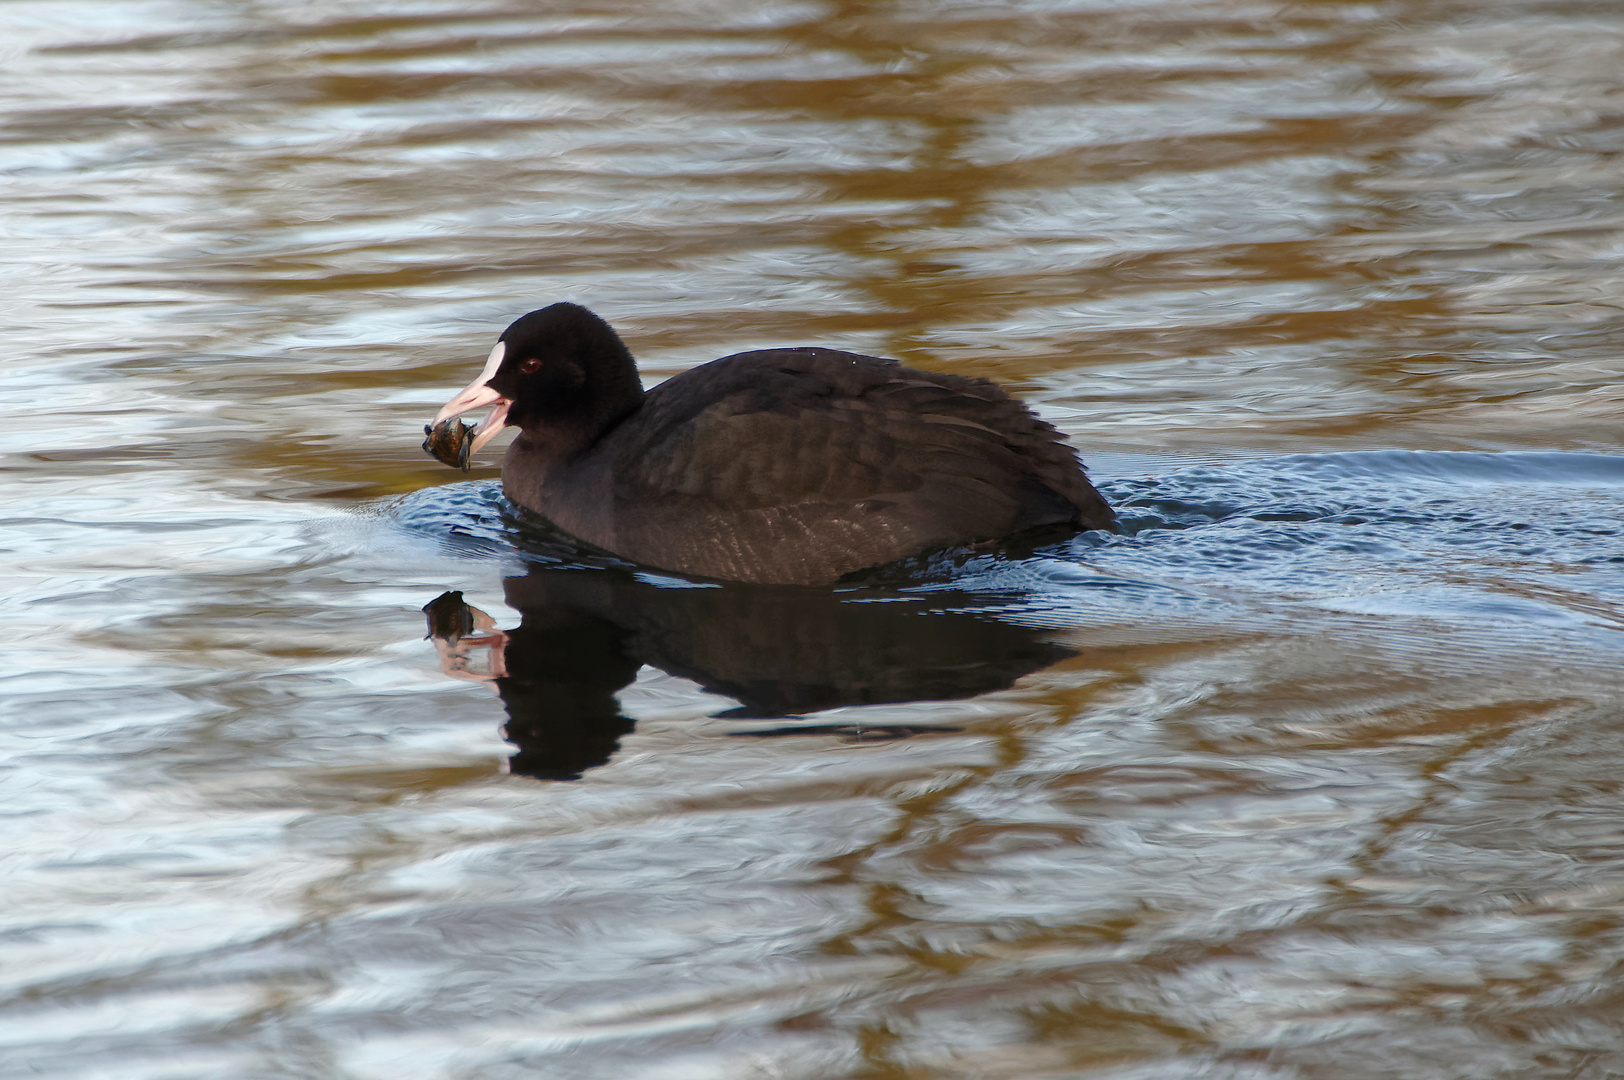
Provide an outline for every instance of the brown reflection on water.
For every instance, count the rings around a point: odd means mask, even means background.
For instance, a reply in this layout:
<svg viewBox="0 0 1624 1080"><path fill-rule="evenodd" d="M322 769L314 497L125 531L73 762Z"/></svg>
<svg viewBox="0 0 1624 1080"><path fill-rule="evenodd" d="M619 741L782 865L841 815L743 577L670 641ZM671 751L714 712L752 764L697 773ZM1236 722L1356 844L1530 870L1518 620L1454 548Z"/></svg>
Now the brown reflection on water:
<svg viewBox="0 0 1624 1080"><path fill-rule="evenodd" d="M185 218L195 242L137 270L143 285L250 301L250 351L288 356L251 340L256 318L273 341L359 306L379 305L380 340L345 366L346 401L371 422L339 448L337 431L275 432L243 444L245 466L276 468L338 496L406 491L442 475L393 465L397 428L417 416L362 393L451 383L514 313L561 294L601 305L659 372L739 346L826 341L1045 387L1045 399L1071 409L1084 444L1142 450L1380 442L1398 427L1413 446L1513 441L1559 412L1575 445L1595 444L1616 404L1610 306L1571 307L1600 282L1552 279L1595 373L1574 383L1547 330L1472 317L1488 258L1502 289L1612 243L1618 224L1596 212L1611 180L1566 130L1544 151L1521 116L1520 142L1461 118L1504 111L1504 89L1441 68L1435 49L1499 45L1489 29L1462 37L1431 4L1376 20L1346 5L1303 7L1271 17L1268 41L1250 8L1216 5L1189 19L1163 8L944 18L940 13L838 5L767 27L578 23L527 27L524 12L497 8L460 18L332 19L268 30L135 39L120 52L177 47L204 58L221 100L202 117L230 147ZM317 346L307 363L281 366L253 399L333 393L327 350ZM1604 47L1576 58L1558 121L1612 86ZM197 114L147 108L138 123L170 139ZM84 135L133 122L125 112L81 110L73 124ZM657 31L664 47L629 65L614 60ZM301 146L260 150L258 129L300 136ZM1501 195L1486 219L1465 203L1486 186ZM418 318L400 305L429 297L443 318ZM326 437L347 456L330 463L311 451ZM1547 181L1532 195L1526 187L1531 156ZM358 468L379 481L335 482ZM1430 152L1441 140L1461 165Z"/></svg>
<svg viewBox="0 0 1624 1080"><path fill-rule="evenodd" d="M1277 683L1263 663L1236 672L1235 691L1161 717L1173 733L1168 757L1154 764L1116 761L1074 747L1052 773L1043 767L1042 736L1027 728L1025 752L895 800L894 826L863 847L826 861L830 883L859 888L869 917L821 944L830 957L890 957L896 964L874 997L784 1019L787 1031L837 1030L861 1051L863 1076L958 1075L1037 1076L1194 1056L1201 1074L1264 1058L1279 1068L1347 1068L1362 1045L1440 1074L1470 1057L1450 1030L1465 1016L1495 1013L1516 1029L1501 995L1528 999L1527 1024L1541 1042L1558 1015L1600 1017L1610 1005L1555 1009L1534 1002L1589 980L1582 952L1611 946L1617 924L1570 913L1544 926L1545 946L1508 946L1512 925L1467 898L1483 886L1563 893L1539 865L1552 851L1524 862L1496 835L1527 820L1518 788L1536 774L1548 738L1528 739L1532 729L1594 724L1601 717L1580 693L1546 700L1496 701L1482 676L1395 679L1344 690L1337 708L1301 692L1301 679L1348 677L1337 647L1298 650L1276 643L1247 651L1296 669ZM1172 675L1182 650L1157 646L1130 656L1101 690L1104 698L1137 696ZM1256 876L1242 863L1214 864L1213 852L1238 842L1272 867ZM1376 806L1357 793L1374 772L1405 795ZM1393 1011L1420 1011L1415 1037L1395 1036L1377 1017ZM1315 858L1327 830L1352 840L1329 865ZM1451 1065L1432 1057L1427 1024L1452 1046ZM1167 877L1198 881L1205 901L1160 884ZM1266 698L1281 720L1258 725L1255 708ZM1594 859L1582 843L1561 845L1565 858ZM1137 885L1120 895L1107 883L1126 871ZM1251 722L1232 737L1222 730L1238 712ZM1565 1066L1588 1055L1575 1050L1552 1052ZM1033 865L1049 868L1041 886L1024 873ZM1367 652L1366 661L1390 666L1398 657ZM1369 648L1328 628L1340 647ZM981 1041L992 1031L1009 1032L994 1048ZM1222 927L1204 923L1219 908L1228 912ZM1536 900L1512 919L1549 906ZM1306 966L1282 972L1288 956ZM1119 809L1136 807L1129 827Z"/></svg>

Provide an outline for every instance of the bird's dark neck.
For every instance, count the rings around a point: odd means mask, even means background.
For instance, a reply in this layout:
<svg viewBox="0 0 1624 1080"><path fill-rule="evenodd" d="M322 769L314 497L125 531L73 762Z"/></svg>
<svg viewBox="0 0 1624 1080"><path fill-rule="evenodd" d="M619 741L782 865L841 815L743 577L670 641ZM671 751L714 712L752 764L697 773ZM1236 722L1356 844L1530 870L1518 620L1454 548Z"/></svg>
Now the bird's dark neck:
<svg viewBox="0 0 1624 1080"><path fill-rule="evenodd" d="M569 464L590 450L619 425L641 408L642 390L638 387L638 400L623 406L620 412L562 415L546 420L533 420L522 425L520 433L513 445L515 451L548 472Z"/></svg>

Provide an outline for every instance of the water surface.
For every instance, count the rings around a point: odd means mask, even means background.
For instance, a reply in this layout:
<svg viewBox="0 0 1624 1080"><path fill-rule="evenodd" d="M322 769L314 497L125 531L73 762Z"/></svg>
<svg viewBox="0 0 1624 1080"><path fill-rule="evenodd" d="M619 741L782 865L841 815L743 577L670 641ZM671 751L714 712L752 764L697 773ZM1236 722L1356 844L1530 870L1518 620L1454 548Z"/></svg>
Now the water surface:
<svg viewBox="0 0 1624 1080"><path fill-rule="evenodd" d="M1624 712L1621 176L1624 14L1611 0L660 4L7 0L0 8L0 283L6 296L4 610L0 1077L997 1078L1599 1077L1624 1072ZM518 313L561 298L588 304L619 327L652 381L740 348L823 343L1005 382L1073 437L1126 526L1033 551L949 556L813 595L699 585L566 553L513 523L490 455L466 478L421 455L417 433ZM421 608L460 592L435 641Z"/></svg>

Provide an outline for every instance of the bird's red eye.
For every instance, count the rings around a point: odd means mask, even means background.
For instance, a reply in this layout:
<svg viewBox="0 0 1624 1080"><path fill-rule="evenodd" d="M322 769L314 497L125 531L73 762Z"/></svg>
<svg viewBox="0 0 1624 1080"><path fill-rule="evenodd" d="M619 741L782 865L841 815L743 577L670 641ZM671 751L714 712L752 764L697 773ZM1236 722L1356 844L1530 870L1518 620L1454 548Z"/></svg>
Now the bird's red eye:
<svg viewBox="0 0 1624 1080"><path fill-rule="evenodd" d="M520 370L525 374L533 373L538 370L541 365L541 359L532 357L523 361L520 366Z"/></svg>

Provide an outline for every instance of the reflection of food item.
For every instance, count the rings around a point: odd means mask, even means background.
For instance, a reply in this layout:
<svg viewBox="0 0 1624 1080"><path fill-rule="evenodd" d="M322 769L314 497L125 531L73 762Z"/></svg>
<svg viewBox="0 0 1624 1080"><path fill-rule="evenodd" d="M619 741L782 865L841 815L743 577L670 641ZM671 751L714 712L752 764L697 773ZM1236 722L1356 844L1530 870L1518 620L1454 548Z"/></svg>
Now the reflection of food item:
<svg viewBox="0 0 1624 1080"><path fill-rule="evenodd" d="M428 622L428 636L434 640L443 671L452 677L487 683L506 676L504 652L509 636L497 629L494 620L485 612L466 604L460 591L447 591L422 608ZM480 673L473 661L480 648L488 648L487 673Z"/></svg>
<svg viewBox="0 0 1624 1080"><path fill-rule="evenodd" d="M454 646L463 638L472 634L476 627L476 616L485 614L465 603L462 591L446 591L421 609L428 619L428 637L442 640Z"/></svg>
<svg viewBox="0 0 1624 1080"><path fill-rule="evenodd" d="M453 418L436 425L424 425L425 437L421 448L439 461L446 465L468 471L474 427Z"/></svg>

